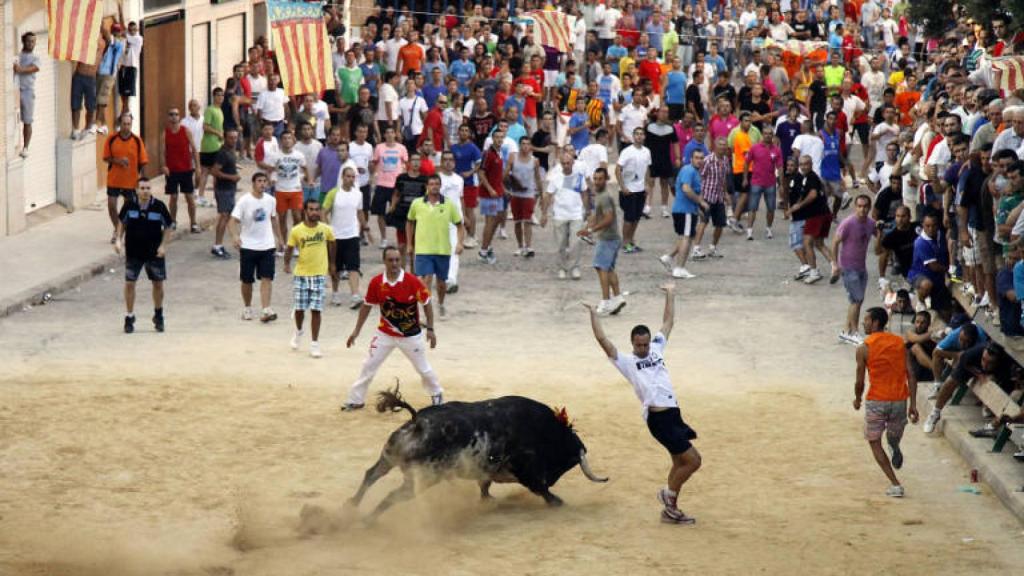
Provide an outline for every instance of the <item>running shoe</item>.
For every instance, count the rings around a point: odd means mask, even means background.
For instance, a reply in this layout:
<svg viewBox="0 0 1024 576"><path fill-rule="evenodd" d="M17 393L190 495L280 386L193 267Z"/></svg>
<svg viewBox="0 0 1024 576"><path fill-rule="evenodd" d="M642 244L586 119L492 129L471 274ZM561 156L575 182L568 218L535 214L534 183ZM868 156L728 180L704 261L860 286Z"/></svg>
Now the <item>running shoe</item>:
<svg viewBox="0 0 1024 576"><path fill-rule="evenodd" d="M837 271L830 275L829 281L830 282L828 283L833 285L837 283L840 278L840 273Z"/></svg>
<svg viewBox="0 0 1024 576"><path fill-rule="evenodd" d="M609 306L609 315L616 315L626 306L626 302L622 294L614 296L610 301Z"/></svg>
<svg viewBox="0 0 1024 576"><path fill-rule="evenodd" d="M754 240L753 235L753 228L748 228L746 231L746 240L748 241L752 241Z"/></svg>
<svg viewBox="0 0 1024 576"><path fill-rule="evenodd" d="M478 246L476 239L472 236L465 236L463 243L464 248L474 248Z"/></svg>
<svg viewBox="0 0 1024 576"><path fill-rule="evenodd" d="M663 206L662 209L662 218L666 219L671 217L671 214L667 207Z"/></svg>
<svg viewBox="0 0 1024 576"><path fill-rule="evenodd" d="M341 294L338 292L332 292L330 301L331 305L336 306L341 306L342 302Z"/></svg>
<svg viewBox="0 0 1024 576"><path fill-rule="evenodd" d="M300 329L294 332L293 337L290 342L290 346L292 350L298 350L300 346L300 343L303 332Z"/></svg>
<svg viewBox="0 0 1024 576"><path fill-rule="evenodd" d="M479 260L483 262L487 262L488 260L488 252L485 250L481 250L479 251L478 252L478 256Z"/></svg>
<svg viewBox="0 0 1024 576"><path fill-rule="evenodd" d="M847 209L852 201L852 196L850 196L848 192L844 191L843 193L841 205L841 210ZM858 187L856 184L854 187Z"/></svg>
<svg viewBox="0 0 1024 576"><path fill-rule="evenodd" d="M810 273L811 267L805 264L800 266L798 273L794 277L795 280L801 280L807 277Z"/></svg>
<svg viewBox="0 0 1024 576"><path fill-rule="evenodd" d="M492 265L496 264L497 260L497 259L494 253L493 249L489 249L487 255L487 263L491 265Z"/></svg>
<svg viewBox="0 0 1024 576"><path fill-rule="evenodd" d="M565 270L563 269L559 269L557 276L559 280L563 280L567 279L567 274Z"/></svg>
<svg viewBox="0 0 1024 576"><path fill-rule="evenodd" d="M766 228L764 232L765 239L769 240L773 239L773 233L771 228Z"/></svg>
<svg viewBox="0 0 1024 576"><path fill-rule="evenodd" d="M651 208L650 205L645 205L643 209L641 214L644 219L650 219Z"/></svg>
<svg viewBox="0 0 1024 576"><path fill-rule="evenodd" d="M666 270L671 273L672 269L672 258L669 254L664 254L658 258L659 261Z"/></svg>
<svg viewBox="0 0 1024 576"><path fill-rule="evenodd" d="M508 239L508 236L506 230L504 226L503 226L499 228L498 229L497 234L498 238L503 240Z"/></svg>
<svg viewBox="0 0 1024 576"><path fill-rule="evenodd" d="M254 316L253 309L250 307L244 307L241 317L243 321L249 321L253 320Z"/></svg>
<svg viewBox="0 0 1024 576"><path fill-rule="evenodd" d="M155 330L160 333L164 332L165 328L164 318L162 313L158 313L153 316L152 320L154 325Z"/></svg>
<svg viewBox="0 0 1024 576"><path fill-rule="evenodd" d="M230 255L224 247L213 247L210 252L213 256L218 258L224 260L230 259Z"/></svg>
<svg viewBox="0 0 1024 576"><path fill-rule="evenodd" d="M357 411L363 409L365 405L361 403L357 404L355 403L347 402L341 406L340 410L343 412L350 412Z"/></svg>
<svg viewBox="0 0 1024 576"><path fill-rule="evenodd" d="M316 341L312 341L310 345L310 356L314 358L321 358L322 354L319 343Z"/></svg>
<svg viewBox="0 0 1024 576"><path fill-rule="evenodd" d="M933 410L929 415L923 425L923 431L925 434L929 434L933 433L937 424L941 418L941 412L933 409Z"/></svg>
<svg viewBox="0 0 1024 576"><path fill-rule="evenodd" d="M202 231L201 227L197 224L192 224L190 228L190 232L193 234L197 234L202 232Z"/></svg>
<svg viewBox="0 0 1024 576"><path fill-rule="evenodd" d="M528 258L532 258L535 256L535 252L532 248L528 247L526 247L523 251L523 257Z"/></svg>
<svg viewBox="0 0 1024 576"><path fill-rule="evenodd" d="M704 260L709 256L703 252L699 246L692 248L690 259L693 260Z"/></svg>
<svg viewBox="0 0 1024 576"><path fill-rule="evenodd" d="M822 276L816 268L811 268L807 276L804 280L804 283L810 285L815 283L821 280Z"/></svg>
<svg viewBox="0 0 1024 576"><path fill-rule="evenodd" d="M580 280L581 276L581 272L579 267L573 267L570 272L570 277L574 280Z"/></svg>
<svg viewBox="0 0 1024 576"><path fill-rule="evenodd" d="M354 294L350 297L349 304L349 308L354 310L360 308L364 301L362 296L358 294Z"/></svg>
<svg viewBox="0 0 1024 576"><path fill-rule="evenodd" d="M691 279L697 277L691 273L684 267L677 267L672 269L671 275L673 278L682 279Z"/></svg>
<svg viewBox="0 0 1024 576"><path fill-rule="evenodd" d="M598 316L606 316L610 315L610 310L609 301L605 300L601 300L596 307L595 311Z"/></svg>
<svg viewBox="0 0 1024 576"><path fill-rule="evenodd" d="M673 509L677 509L677 496L672 496L669 492L667 488L663 487L657 493L658 501L662 504L667 508Z"/></svg>
<svg viewBox="0 0 1024 576"><path fill-rule="evenodd" d="M904 487L900 485L892 485L886 490L885 495L889 497L898 498L903 498L905 494Z"/></svg>
<svg viewBox="0 0 1024 576"><path fill-rule="evenodd" d="M696 523L696 519L688 516L683 512L679 510L671 510L667 508L661 512L661 522L666 524L687 525L693 525Z"/></svg>
<svg viewBox="0 0 1024 576"><path fill-rule="evenodd" d="M126 315L124 322L124 333L130 334L134 332L134 327L135 319L134 315Z"/></svg>
<svg viewBox="0 0 1024 576"><path fill-rule="evenodd" d="M263 323L268 323L277 319L277 314L271 308L267 307L262 310L260 320Z"/></svg>
<svg viewBox="0 0 1024 576"><path fill-rule="evenodd" d="M457 293L459 289L459 285L455 282L448 281L446 284L446 290L448 294L453 294Z"/></svg>
<svg viewBox="0 0 1024 576"><path fill-rule="evenodd" d="M716 247L711 247L707 255L711 258L720 259L724 257L725 256L718 252Z"/></svg>

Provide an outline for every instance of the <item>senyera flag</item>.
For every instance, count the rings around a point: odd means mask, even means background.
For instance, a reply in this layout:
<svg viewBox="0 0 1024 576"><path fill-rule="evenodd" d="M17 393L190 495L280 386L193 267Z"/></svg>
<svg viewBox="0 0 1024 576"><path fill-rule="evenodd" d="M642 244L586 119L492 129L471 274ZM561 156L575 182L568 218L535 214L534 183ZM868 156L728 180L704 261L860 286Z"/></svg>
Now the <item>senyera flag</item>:
<svg viewBox="0 0 1024 576"><path fill-rule="evenodd" d="M568 16L564 12L542 10L528 12L529 17L533 19L534 31L541 45L552 47L563 53L570 53L570 28Z"/></svg>
<svg viewBox="0 0 1024 576"><path fill-rule="evenodd" d="M97 52L103 13L103 0L47 0L48 16L48 51L55 60L75 61L90 65L98 64Z"/></svg>
<svg viewBox="0 0 1024 576"><path fill-rule="evenodd" d="M1024 88L1024 57L1020 56L1010 56L992 59L991 62L993 81L993 87L1008 93Z"/></svg>
<svg viewBox="0 0 1024 576"><path fill-rule="evenodd" d="M331 87L332 70L331 45L328 39L320 3L314 3L267 0L268 12L283 87L288 96L322 92Z"/></svg>

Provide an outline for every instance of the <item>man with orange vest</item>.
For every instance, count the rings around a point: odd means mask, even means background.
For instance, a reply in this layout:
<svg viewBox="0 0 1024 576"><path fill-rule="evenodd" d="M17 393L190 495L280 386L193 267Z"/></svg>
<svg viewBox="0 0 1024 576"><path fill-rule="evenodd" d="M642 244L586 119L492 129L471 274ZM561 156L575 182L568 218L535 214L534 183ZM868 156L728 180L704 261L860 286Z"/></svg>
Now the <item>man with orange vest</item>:
<svg viewBox="0 0 1024 576"><path fill-rule="evenodd" d="M864 403L865 413L865 435L876 461L892 484L886 491L887 496L899 498L904 496L904 489L895 475L894 469L900 469L903 463L903 455L899 446L908 418L913 423L917 422L919 416L916 405L916 394L917 382L914 370L908 368L908 357L904 342L901 336L884 331L889 317L883 308L874 307L866 311L863 326L866 337L855 353L857 362L854 408L860 410L865 389L865 371L870 381L870 386ZM880 441L884 430L892 453L890 458L885 452Z"/></svg>

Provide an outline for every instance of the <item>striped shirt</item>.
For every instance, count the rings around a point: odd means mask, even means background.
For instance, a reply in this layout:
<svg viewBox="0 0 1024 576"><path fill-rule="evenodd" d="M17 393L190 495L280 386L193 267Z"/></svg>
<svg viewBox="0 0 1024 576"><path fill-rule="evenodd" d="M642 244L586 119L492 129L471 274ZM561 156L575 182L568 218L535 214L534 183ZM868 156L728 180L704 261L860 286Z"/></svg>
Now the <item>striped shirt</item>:
<svg viewBox="0 0 1024 576"><path fill-rule="evenodd" d="M701 194L704 200L711 204L721 203L724 202L724 191L725 179L729 169L729 160L716 154L711 154L705 158L704 164L700 172L701 182Z"/></svg>

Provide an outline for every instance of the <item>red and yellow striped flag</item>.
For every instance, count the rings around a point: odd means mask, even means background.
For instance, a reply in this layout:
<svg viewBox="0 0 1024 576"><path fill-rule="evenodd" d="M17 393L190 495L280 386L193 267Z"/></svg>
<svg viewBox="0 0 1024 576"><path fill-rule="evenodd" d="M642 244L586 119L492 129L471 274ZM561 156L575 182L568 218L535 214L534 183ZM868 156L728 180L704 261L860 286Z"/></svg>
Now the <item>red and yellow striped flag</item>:
<svg viewBox="0 0 1024 576"><path fill-rule="evenodd" d="M1024 57L1018 56L1010 56L994 59L991 62L994 83L993 87L1008 93L1024 88Z"/></svg>
<svg viewBox="0 0 1024 576"><path fill-rule="evenodd" d="M268 0L267 5L283 88L289 96L323 92L333 86L332 74L331 44L328 39L320 3Z"/></svg>
<svg viewBox="0 0 1024 576"><path fill-rule="evenodd" d="M535 34L541 45L554 48L563 53L570 52L570 29L568 16L564 12L542 10L529 12L528 17L534 20Z"/></svg>
<svg viewBox="0 0 1024 576"><path fill-rule="evenodd" d="M103 0L47 0L48 10L48 47L50 55L57 60L77 61L90 65L98 64L97 51L103 14Z"/></svg>

